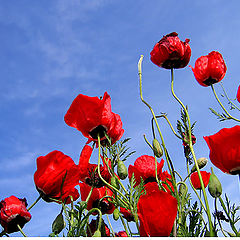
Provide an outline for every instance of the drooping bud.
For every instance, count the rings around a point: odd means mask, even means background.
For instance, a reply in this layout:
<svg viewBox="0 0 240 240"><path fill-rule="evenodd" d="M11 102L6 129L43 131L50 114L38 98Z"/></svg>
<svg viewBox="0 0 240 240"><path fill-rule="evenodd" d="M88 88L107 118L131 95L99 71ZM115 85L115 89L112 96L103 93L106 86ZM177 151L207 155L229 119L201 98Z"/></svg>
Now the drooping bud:
<svg viewBox="0 0 240 240"><path fill-rule="evenodd" d="M112 176L114 177L111 177L111 185L116 188L119 189L120 189L120 186L118 180L117 181L116 177Z"/></svg>
<svg viewBox="0 0 240 240"><path fill-rule="evenodd" d="M56 234L58 234L64 229L65 225L64 219L62 213L60 213L56 218L53 223L52 226L52 232Z"/></svg>
<svg viewBox="0 0 240 240"><path fill-rule="evenodd" d="M116 222L119 218L120 216L120 213L118 209L116 207L113 213L113 218Z"/></svg>
<svg viewBox="0 0 240 240"><path fill-rule="evenodd" d="M93 237L101 237L101 232L98 228L93 235Z"/></svg>
<svg viewBox="0 0 240 240"><path fill-rule="evenodd" d="M200 157L202 158L197 159L197 163L200 170L201 169L205 166L206 166L206 165L208 161L208 159L204 157ZM196 166L195 163L191 170L191 173L195 172L197 169L196 170Z"/></svg>
<svg viewBox="0 0 240 240"><path fill-rule="evenodd" d="M118 162L117 169L118 177L119 175L120 179L124 180L128 176L128 172L126 167L123 162L124 161L119 160Z"/></svg>
<svg viewBox="0 0 240 240"><path fill-rule="evenodd" d="M153 141L152 146L153 144L153 151L155 156L159 158L162 157L163 153L162 147L161 146L157 139L154 138Z"/></svg>
<svg viewBox="0 0 240 240"><path fill-rule="evenodd" d="M210 194L213 198L218 198L222 193L222 186L219 180L215 174L214 175L213 168L211 168L212 173L210 177L208 188L208 190Z"/></svg>

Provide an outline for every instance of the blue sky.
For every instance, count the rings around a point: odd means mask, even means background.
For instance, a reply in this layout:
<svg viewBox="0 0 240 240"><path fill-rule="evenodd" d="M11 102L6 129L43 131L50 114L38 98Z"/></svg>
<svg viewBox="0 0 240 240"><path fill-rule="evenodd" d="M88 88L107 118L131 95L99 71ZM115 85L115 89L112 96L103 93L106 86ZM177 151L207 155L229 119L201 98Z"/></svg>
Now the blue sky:
<svg viewBox="0 0 240 240"><path fill-rule="evenodd" d="M192 51L190 64L194 65L196 59L214 50L221 52L227 65L227 74L222 82L231 98L235 98L237 88L240 82L238 78L240 25L239 10L240 5L237 1L211 0L206 1L128 0L60 0L46 1L15 0L5 1L1 0L0 5L0 62L1 66L0 77L1 81L0 102L0 147L1 151L0 198L3 199L9 196L26 197L30 205L38 196L32 176L36 170L36 158L55 150L60 150L71 157L78 164L79 154L86 140L81 133L65 124L63 118L74 98L80 93L92 96L101 96L106 90L112 98L112 110L121 116L125 132L123 137L131 137L130 145L132 149L137 151L126 164L133 164L136 158L144 154L152 154L142 137L144 133L151 140L150 123L150 112L140 101L138 85L137 64L140 55L144 54L143 69L143 96L153 107L156 113L167 112L170 120L174 125L179 117L180 108L170 95L170 71L158 68L149 59L150 52L155 44L162 36L174 31L178 32L181 40L189 38ZM197 139L195 150L198 157L208 157L209 151L202 136L214 134L222 128L237 125L233 122L220 122L209 112L208 107L212 107L220 112L220 108L216 103L210 88L201 87L196 81L190 67L175 71L175 89L177 94L189 108L192 122L197 120L195 135ZM42 201L32 209L32 220L23 228L28 236L47 236L51 231L51 224L61 207L55 203L49 204ZM174 138L166 124L161 122L162 131L171 157L177 170L184 175L186 174L181 142ZM215 172L223 184L223 191L229 193L233 202L239 202L239 191L237 177L224 174L215 168ZM116 231L121 230L121 226L116 226ZM206 169L210 172L211 162ZM21 236L18 232L13 236ZM220 91L220 85L215 88Z"/></svg>

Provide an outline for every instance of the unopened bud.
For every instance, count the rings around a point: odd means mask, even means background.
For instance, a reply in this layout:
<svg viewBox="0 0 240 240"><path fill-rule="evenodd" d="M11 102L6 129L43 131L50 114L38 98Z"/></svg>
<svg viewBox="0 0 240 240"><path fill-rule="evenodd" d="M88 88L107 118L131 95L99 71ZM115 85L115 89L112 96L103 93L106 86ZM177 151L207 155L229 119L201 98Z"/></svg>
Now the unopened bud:
<svg viewBox="0 0 240 240"><path fill-rule="evenodd" d="M180 183L179 191L179 195L181 198L185 196L186 195L188 190L186 185L184 184L182 184Z"/></svg>
<svg viewBox="0 0 240 240"><path fill-rule="evenodd" d="M112 178L111 176L111 185L116 188L119 189L120 189L120 186L118 181L114 175Z"/></svg>
<svg viewBox="0 0 240 240"><path fill-rule="evenodd" d="M220 182L216 175L214 174L213 169L214 168L211 168L212 172L211 176L210 177L208 186L208 190L210 194L213 198L218 198L222 193L222 187Z"/></svg>
<svg viewBox="0 0 240 240"><path fill-rule="evenodd" d="M92 237L101 237L101 232L98 228L98 230L96 230Z"/></svg>
<svg viewBox="0 0 240 240"><path fill-rule="evenodd" d="M206 165L208 161L208 159L204 157L200 157L202 158L197 159L197 163L200 170L201 169L205 166L206 166ZM191 170L191 173L195 172L197 169L196 170L196 165L194 165Z"/></svg>
<svg viewBox="0 0 240 240"><path fill-rule="evenodd" d="M56 218L53 223L52 226L52 232L56 234L58 234L62 231L65 226L64 219L62 213L60 213Z"/></svg>
<svg viewBox="0 0 240 240"><path fill-rule="evenodd" d="M126 167L123 162L124 161L119 160L118 163L117 167L117 171L119 178L123 180L126 179L127 175L128 177L128 172Z"/></svg>
<svg viewBox="0 0 240 240"><path fill-rule="evenodd" d="M153 151L155 156L159 158L163 156L163 151L161 146L157 139L154 138L153 141L152 146L153 144Z"/></svg>
<svg viewBox="0 0 240 240"><path fill-rule="evenodd" d="M120 213L118 209L116 208L113 213L113 218L116 222L119 218L120 216Z"/></svg>

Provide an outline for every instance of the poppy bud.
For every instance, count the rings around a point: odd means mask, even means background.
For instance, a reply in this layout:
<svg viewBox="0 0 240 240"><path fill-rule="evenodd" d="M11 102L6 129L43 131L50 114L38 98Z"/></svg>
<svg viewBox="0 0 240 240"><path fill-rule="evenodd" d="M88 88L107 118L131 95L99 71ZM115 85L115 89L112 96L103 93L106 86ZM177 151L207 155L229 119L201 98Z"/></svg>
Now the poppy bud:
<svg viewBox="0 0 240 240"><path fill-rule="evenodd" d="M216 175L214 174L213 169L213 168L211 168L212 173L210 177L208 188L208 190L210 194L213 198L218 198L222 193L222 187L220 182Z"/></svg>
<svg viewBox="0 0 240 240"><path fill-rule="evenodd" d="M197 162L199 169L201 169L207 164L208 160L207 158L203 157L198 159L197 158ZM191 173L195 172L197 169L196 170L196 165L194 165L191 170Z"/></svg>
<svg viewBox="0 0 240 240"><path fill-rule="evenodd" d="M153 151L155 156L159 158L162 157L163 153L163 151L160 144L157 139L154 138L153 141L153 145L152 143L153 147Z"/></svg>
<svg viewBox="0 0 240 240"><path fill-rule="evenodd" d="M56 218L53 223L52 226L52 232L56 234L58 234L64 229L65 225L64 219L62 213L60 213Z"/></svg>
<svg viewBox="0 0 240 240"><path fill-rule="evenodd" d="M119 189L120 189L120 187L119 183L116 178L117 177L112 176L114 177L111 177L111 185L116 188Z"/></svg>
<svg viewBox="0 0 240 240"><path fill-rule="evenodd" d="M186 194L188 190L186 185L184 184L180 184L179 191L179 195L180 197L184 197Z"/></svg>
<svg viewBox="0 0 240 240"><path fill-rule="evenodd" d="M116 222L119 218L120 216L120 213L118 209L116 208L113 213L113 218Z"/></svg>
<svg viewBox="0 0 240 240"><path fill-rule="evenodd" d="M117 167L117 171L119 178L123 180L128 176L128 172L126 167L123 162L124 161L119 160L118 163Z"/></svg>
<svg viewBox="0 0 240 240"><path fill-rule="evenodd" d="M101 232L98 228L98 231L97 229L93 235L93 237L101 237Z"/></svg>

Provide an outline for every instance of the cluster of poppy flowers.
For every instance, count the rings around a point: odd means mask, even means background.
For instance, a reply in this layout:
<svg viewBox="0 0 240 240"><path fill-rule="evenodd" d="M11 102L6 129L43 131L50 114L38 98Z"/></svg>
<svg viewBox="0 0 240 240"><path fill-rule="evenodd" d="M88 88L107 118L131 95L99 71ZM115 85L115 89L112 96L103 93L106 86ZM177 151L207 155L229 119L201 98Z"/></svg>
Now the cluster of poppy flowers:
<svg viewBox="0 0 240 240"><path fill-rule="evenodd" d="M111 99L106 91L102 98L86 96L80 93L73 101L64 118L66 124L79 130L88 140L83 148L77 165L68 155L56 150L37 158L37 169L34 175L34 181L41 198L47 202L55 202L68 204L76 200L81 196L82 201L86 200L92 190L86 209L99 208L103 214L112 214L116 206L107 198L115 195L103 182L97 172L97 164L89 163L94 148L87 144L93 142L98 148L98 138L100 138L100 143L105 146L108 142L106 135L111 139L111 145L121 138L124 132L120 116L111 110ZM136 159L135 164L128 167L128 176L130 180L134 173L135 181L135 187L141 183L141 178L144 183L145 194L140 196L137 206L137 213L140 224L140 236L170 236L177 213L177 199L170 194L174 191L171 176L167 171L163 171L164 160L163 159L155 165L155 157L144 155ZM225 128L213 135L204 138L210 150L210 159L214 165L227 174L240 174L240 125L230 128ZM166 69L183 68L188 65L191 55L191 49L187 38L184 43L178 38L178 34L174 32L165 36L156 44L151 52L151 61L158 66ZM206 87L221 81L225 77L226 67L222 56L219 52L213 51L206 56L202 56L196 60L195 67L191 67L195 77L199 84ZM22 227L31 219L31 215L27 209L27 200L12 196L0 202L0 222L6 233L11 233L19 230L18 226ZM111 184L111 174L108 170L112 163L107 159L103 159L103 163L100 167L101 176L107 183ZM130 210L120 207L120 212L127 221L135 220ZM201 189L198 173L194 172L191 176L191 182L196 189ZM204 187L208 185L210 173L201 171ZM96 231L97 225L96 220L92 220L89 226L91 231L90 235ZM110 236L110 231L104 222L106 236ZM115 236L127 236L126 231L121 231ZM237 92L237 99L240 103L240 86ZM162 182L160 190L156 179ZM196 139L193 135L192 140L194 145ZM80 185L80 194L76 187ZM184 148L188 145L183 142Z"/></svg>

